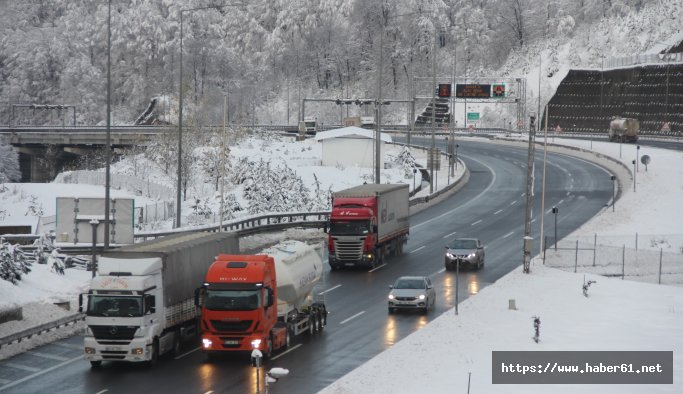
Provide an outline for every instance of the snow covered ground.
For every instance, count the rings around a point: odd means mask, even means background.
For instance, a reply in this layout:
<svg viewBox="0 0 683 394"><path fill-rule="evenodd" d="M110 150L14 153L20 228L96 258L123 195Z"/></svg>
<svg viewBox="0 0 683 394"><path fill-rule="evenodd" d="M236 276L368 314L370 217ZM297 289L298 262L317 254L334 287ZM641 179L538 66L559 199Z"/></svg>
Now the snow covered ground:
<svg viewBox="0 0 683 394"><path fill-rule="evenodd" d="M362 393L467 392L469 377L471 393L679 393L683 392L683 355L679 351L683 346L683 287L648 284L590 274L567 272L544 266L539 258L534 258L530 275L523 274L521 267L461 303L458 316L451 310L327 387L322 393ZM673 385L506 385L492 384L492 351L514 351L528 351L609 351L635 351L648 350L673 351ZM683 214L679 208L683 195L683 152L641 146L640 155L648 154L652 159L646 170L641 164L636 175L636 193L631 179L623 179L623 194L614 211L609 207L568 237L608 234L619 244L632 245L634 233L683 235ZM579 147L613 157L632 168L631 161L636 158L636 146L604 142L554 139L554 143ZM540 317L540 342L535 344L533 321L534 316ZM681 245L672 246L673 252L678 254L678 263L683 264ZM586 298L582 293L583 283L594 279ZM515 300L517 310L508 309L510 298Z"/></svg>

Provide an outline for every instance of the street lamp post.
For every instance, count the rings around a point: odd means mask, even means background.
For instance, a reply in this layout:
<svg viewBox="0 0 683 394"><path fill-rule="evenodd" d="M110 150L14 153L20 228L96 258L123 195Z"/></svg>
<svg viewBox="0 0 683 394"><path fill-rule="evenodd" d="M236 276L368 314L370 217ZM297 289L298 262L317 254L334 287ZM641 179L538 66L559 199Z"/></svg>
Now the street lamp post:
<svg viewBox="0 0 683 394"><path fill-rule="evenodd" d="M554 207L552 208L552 212L554 215L554 247L556 251L557 249L557 216L559 212L559 208L558 207Z"/></svg>
<svg viewBox="0 0 683 394"><path fill-rule="evenodd" d="M108 15L107 24L108 28L107 43L107 89L106 140L105 158L106 162L105 189L105 206L104 229L104 250L108 249L109 245L110 192L110 188L111 178L110 174L111 152L111 55L111 0L108 0Z"/></svg>
<svg viewBox="0 0 683 394"><path fill-rule="evenodd" d="M632 163L634 167L633 178L633 191L636 192L636 166L637 160L632 160Z"/></svg>

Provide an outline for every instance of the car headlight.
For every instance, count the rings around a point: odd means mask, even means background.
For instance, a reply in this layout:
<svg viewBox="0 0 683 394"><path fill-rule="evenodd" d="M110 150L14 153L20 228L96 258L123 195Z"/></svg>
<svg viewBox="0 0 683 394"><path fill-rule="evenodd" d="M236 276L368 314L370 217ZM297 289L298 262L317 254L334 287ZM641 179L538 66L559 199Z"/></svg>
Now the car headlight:
<svg viewBox="0 0 683 394"><path fill-rule="evenodd" d="M388 297L391 301L392 300L395 298L393 294L389 294Z"/></svg>
<svg viewBox="0 0 683 394"><path fill-rule="evenodd" d="M466 257L470 258L474 258L476 254L475 253L471 253Z"/></svg>
<svg viewBox="0 0 683 394"><path fill-rule="evenodd" d="M423 300L427 297L423 294L421 294L417 297L421 300Z"/></svg>

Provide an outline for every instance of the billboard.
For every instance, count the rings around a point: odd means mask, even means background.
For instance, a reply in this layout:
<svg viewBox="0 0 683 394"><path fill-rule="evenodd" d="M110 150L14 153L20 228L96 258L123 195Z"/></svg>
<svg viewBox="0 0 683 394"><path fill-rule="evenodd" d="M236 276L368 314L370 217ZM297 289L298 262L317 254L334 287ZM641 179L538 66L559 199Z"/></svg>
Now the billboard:
<svg viewBox="0 0 683 394"><path fill-rule="evenodd" d="M491 98L491 84L456 84L456 98Z"/></svg>
<svg viewBox="0 0 683 394"><path fill-rule="evenodd" d="M96 227L97 235L97 244L103 244L104 238L105 198L56 197L56 241L77 244L87 244L92 245L93 226L90 222L94 219L100 221ZM109 240L110 244L132 244L134 240L134 199L126 198L110 199L110 213Z"/></svg>

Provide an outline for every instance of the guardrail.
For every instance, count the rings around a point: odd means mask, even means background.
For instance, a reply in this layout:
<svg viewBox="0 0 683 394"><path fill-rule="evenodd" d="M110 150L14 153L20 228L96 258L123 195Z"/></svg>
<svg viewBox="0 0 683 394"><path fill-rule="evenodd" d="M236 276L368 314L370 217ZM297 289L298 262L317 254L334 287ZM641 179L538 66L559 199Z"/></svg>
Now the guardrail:
<svg viewBox="0 0 683 394"><path fill-rule="evenodd" d="M45 323L27 330L20 332L1 338L0 339L0 347L11 344L15 342L19 343L25 339L28 339L36 335L39 335L54 329L69 325L85 319L85 314L79 313L73 315L64 317L55 321Z"/></svg>

